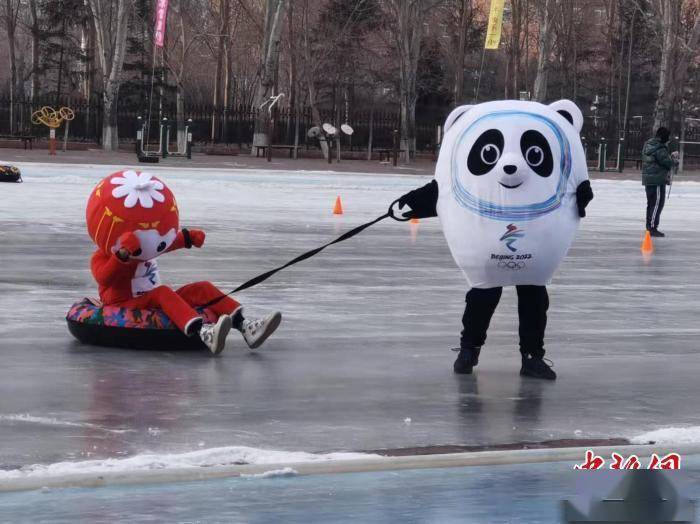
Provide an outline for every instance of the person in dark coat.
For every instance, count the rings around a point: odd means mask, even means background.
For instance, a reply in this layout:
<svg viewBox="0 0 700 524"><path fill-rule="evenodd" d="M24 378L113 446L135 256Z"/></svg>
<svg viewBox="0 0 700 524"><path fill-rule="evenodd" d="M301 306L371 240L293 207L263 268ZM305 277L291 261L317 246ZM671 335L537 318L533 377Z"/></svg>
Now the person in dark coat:
<svg viewBox="0 0 700 524"><path fill-rule="evenodd" d="M666 187L670 182L670 174L676 163L675 158L669 153L668 144L670 133L666 127L660 127L656 132L655 137L650 139L644 144L642 152L642 183L645 187L647 199L646 222L646 228L653 237L662 237L666 236L658 228L666 197Z"/></svg>

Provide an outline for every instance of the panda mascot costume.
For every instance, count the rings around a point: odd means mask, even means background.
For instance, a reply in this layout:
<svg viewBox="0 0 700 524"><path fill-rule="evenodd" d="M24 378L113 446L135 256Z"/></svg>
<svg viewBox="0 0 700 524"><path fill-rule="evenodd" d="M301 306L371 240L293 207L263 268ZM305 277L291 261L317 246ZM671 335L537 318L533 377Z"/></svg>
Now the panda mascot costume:
<svg viewBox="0 0 700 524"><path fill-rule="evenodd" d="M517 286L520 350L522 357L521 375L553 380L557 376L544 359L544 339L549 301L546 287L571 245L581 217L585 217L585 208L593 197L580 135L583 122L582 113L572 101L561 100L548 105L525 101L497 101L458 107L447 118L434 181L406 194L398 200L399 208L411 207L402 214L406 218L439 217L451 253L467 279L468 286L459 354L454 364L454 372L468 375L477 364L491 318L500 299L503 286Z"/></svg>
<svg viewBox="0 0 700 524"><path fill-rule="evenodd" d="M260 346L280 324L282 314L274 312L261 319L248 320L243 317L241 305L208 282L195 282L175 290L161 284L157 257L179 249L202 248L206 235L202 230L179 228L179 211L174 195L162 180L148 173L126 170L109 175L98 183L89 197L86 212L87 231L97 247L91 259L91 270L99 289L101 306L115 306L131 312L132 316L141 317L146 311L161 310L186 336L199 338L215 355L224 349L226 336L232 327L240 331L249 347L254 348ZM196 306L212 302L208 309L214 314L214 322L206 323Z"/></svg>

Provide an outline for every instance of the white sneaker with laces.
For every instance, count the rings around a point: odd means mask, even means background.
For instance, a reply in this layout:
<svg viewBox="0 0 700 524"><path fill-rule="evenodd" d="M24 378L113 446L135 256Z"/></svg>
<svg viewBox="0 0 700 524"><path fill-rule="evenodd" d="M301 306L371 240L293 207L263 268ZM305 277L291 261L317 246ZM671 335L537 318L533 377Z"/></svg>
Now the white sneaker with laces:
<svg viewBox="0 0 700 524"><path fill-rule="evenodd" d="M200 339L210 350L213 355L217 355L224 349L226 337L231 329L232 325L231 317L228 315L221 315L215 324L204 324L199 332Z"/></svg>
<svg viewBox="0 0 700 524"><path fill-rule="evenodd" d="M241 332L243 337L250 349L256 349L275 331L280 324L282 316L280 312L274 312L260 319L250 320L244 320L241 327Z"/></svg>

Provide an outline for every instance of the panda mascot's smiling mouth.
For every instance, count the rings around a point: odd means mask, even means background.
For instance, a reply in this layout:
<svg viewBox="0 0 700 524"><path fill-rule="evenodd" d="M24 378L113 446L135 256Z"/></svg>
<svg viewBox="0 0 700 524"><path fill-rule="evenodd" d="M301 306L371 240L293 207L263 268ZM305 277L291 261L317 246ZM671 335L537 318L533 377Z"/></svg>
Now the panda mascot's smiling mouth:
<svg viewBox="0 0 700 524"><path fill-rule="evenodd" d="M502 182L499 181L499 184L504 187L509 189L513 189L517 188L521 186L523 182L521 182L515 185L507 185Z"/></svg>

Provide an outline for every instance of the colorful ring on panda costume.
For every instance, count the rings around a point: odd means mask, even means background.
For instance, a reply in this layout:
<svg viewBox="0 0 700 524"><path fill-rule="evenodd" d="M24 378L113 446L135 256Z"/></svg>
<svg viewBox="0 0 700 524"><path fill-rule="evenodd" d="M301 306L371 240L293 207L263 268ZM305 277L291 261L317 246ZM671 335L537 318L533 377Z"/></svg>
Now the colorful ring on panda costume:
<svg viewBox="0 0 700 524"><path fill-rule="evenodd" d="M161 309L139 309L114 306L104 306L87 298L72 305L66 316L69 331L79 341L84 344L135 349L175 350L192 349L207 349L198 336L189 337L182 333ZM200 310L205 322L215 322L216 318L208 309Z"/></svg>
<svg viewBox="0 0 700 524"><path fill-rule="evenodd" d="M18 168L14 166L4 165L0 165L0 182L13 182L18 183L22 182L21 174Z"/></svg>

